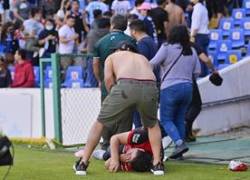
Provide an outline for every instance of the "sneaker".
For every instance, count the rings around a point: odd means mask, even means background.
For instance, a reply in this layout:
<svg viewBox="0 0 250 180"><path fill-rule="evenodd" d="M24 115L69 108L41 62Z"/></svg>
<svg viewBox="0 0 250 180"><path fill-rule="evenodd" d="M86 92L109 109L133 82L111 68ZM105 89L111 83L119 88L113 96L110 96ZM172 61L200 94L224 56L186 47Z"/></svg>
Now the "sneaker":
<svg viewBox="0 0 250 180"><path fill-rule="evenodd" d="M86 172L88 165L86 165L83 161L82 163L80 158L73 166L73 170L74 169L76 175L85 176L87 173Z"/></svg>
<svg viewBox="0 0 250 180"><path fill-rule="evenodd" d="M153 174L157 176L164 175L164 164L160 162L158 163L157 164L152 166L151 171Z"/></svg>
<svg viewBox="0 0 250 180"><path fill-rule="evenodd" d="M182 154L186 153L189 149L185 144L185 143L180 144L182 145L176 146L174 151L169 157L169 158L173 159L177 159L176 158L181 156Z"/></svg>
<svg viewBox="0 0 250 180"><path fill-rule="evenodd" d="M104 160L104 158L103 157L106 151L101 149L97 149L99 150L95 150L93 153L93 157L96 159L100 160Z"/></svg>

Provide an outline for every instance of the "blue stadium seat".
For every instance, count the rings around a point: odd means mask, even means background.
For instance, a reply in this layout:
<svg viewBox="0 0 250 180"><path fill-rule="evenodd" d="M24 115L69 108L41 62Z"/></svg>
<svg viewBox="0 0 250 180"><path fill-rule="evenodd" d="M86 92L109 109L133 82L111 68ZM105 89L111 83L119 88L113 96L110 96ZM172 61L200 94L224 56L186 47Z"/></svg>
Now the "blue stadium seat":
<svg viewBox="0 0 250 180"><path fill-rule="evenodd" d="M45 77L44 84L45 82L44 86L48 88L51 88L52 86L52 70L51 66L46 66L45 73Z"/></svg>
<svg viewBox="0 0 250 180"><path fill-rule="evenodd" d="M239 8L237 9L233 9L232 16L234 20L234 26L240 26L241 22L244 17L246 17L246 10L244 9Z"/></svg>
<svg viewBox="0 0 250 180"><path fill-rule="evenodd" d="M244 0L243 3L243 7L246 11L246 16L249 16L250 14L250 0Z"/></svg>
<svg viewBox="0 0 250 180"><path fill-rule="evenodd" d="M231 18L223 18L220 20L219 29L221 29L223 32L223 36L225 37L229 36L230 32L230 31L234 26L234 20Z"/></svg>
<svg viewBox="0 0 250 180"><path fill-rule="evenodd" d="M15 72L15 66L10 65L12 66L8 66L8 68L11 74L11 79L14 80Z"/></svg>
<svg viewBox="0 0 250 180"><path fill-rule="evenodd" d="M88 59L87 64L86 76L87 76L85 81L84 83L84 87L98 87L98 83L94 75L92 62L93 62L92 60Z"/></svg>
<svg viewBox="0 0 250 180"><path fill-rule="evenodd" d="M246 53L249 57L250 55L250 43L248 44L247 45L247 53Z"/></svg>
<svg viewBox="0 0 250 180"><path fill-rule="evenodd" d="M210 32L210 38L209 47L208 45L209 50L216 49L217 45L217 42L222 40L223 39L222 35L223 37L222 30L220 29L211 29Z"/></svg>
<svg viewBox="0 0 250 180"><path fill-rule="evenodd" d="M227 53L227 57L225 63L226 64L232 64L236 63L241 60L242 56L241 51L239 50L229 50Z"/></svg>
<svg viewBox="0 0 250 180"><path fill-rule="evenodd" d="M230 31L230 35L229 40L231 40L232 44L232 48L240 48L245 46L245 42L244 33L242 29L234 29Z"/></svg>
<svg viewBox="0 0 250 180"><path fill-rule="evenodd" d="M40 83L40 68L38 66L34 66L33 69L35 77L35 87L39 87Z"/></svg>
<svg viewBox="0 0 250 180"><path fill-rule="evenodd" d="M227 56L227 51L228 51L232 49L232 44L230 40L222 40L224 41L219 41L217 45L217 61L221 61L221 60L225 61ZM220 64L219 62L218 64Z"/></svg>
<svg viewBox="0 0 250 180"><path fill-rule="evenodd" d="M248 17L246 18L244 18L242 19L241 28L242 29L244 30L244 36L250 36L250 18Z"/></svg>
<svg viewBox="0 0 250 180"><path fill-rule="evenodd" d="M65 82L63 84L65 87L70 88L78 88L83 87L83 77L84 71L82 67L83 66L68 66L67 70L66 71L66 75Z"/></svg>

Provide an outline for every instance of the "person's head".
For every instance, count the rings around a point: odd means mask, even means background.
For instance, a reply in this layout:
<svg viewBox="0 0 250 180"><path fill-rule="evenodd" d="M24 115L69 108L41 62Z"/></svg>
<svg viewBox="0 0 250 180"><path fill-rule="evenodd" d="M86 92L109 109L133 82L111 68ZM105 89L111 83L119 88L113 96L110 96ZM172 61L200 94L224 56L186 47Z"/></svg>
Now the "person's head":
<svg viewBox="0 0 250 180"><path fill-rule="evenodd" d="M112 47L113 52L122 51L128 51L132 52L137 53L137 48L131 43L127 41L120 41L120 42L114 45L114 47Z"/></svg>
<svg viewBox="0 0 250 180"><path fill-rule="evenodd" d="M130 32L132 36L136 39L142 34L145 34L146 33L146 29L143 21L141 20L133 20L129 25Z"/></svg>
<svg viewBox="0 0 250 180"><path fill-rule="evenodd" d="M167 0L158 0L156 1L158 5L159 6L163 6L164 8L167 3Z"/></svg>
<svg viewBox="0 0 250 180"><path fill-rule="evenodd" d="M3 71L5 71L7 68L7 64L3 56L0 56L0 72Z"/></svg>
<svg viewBox="0 0 250 180"><path fill-rule="evenodd" d="M139 7L144 1L145 0L135 0L135 7Z"/></svg>
<svg viewBox="0 0 250 180"><path fill-rule="evenodd" d="M79 6L79 1L77 0L72 0L71 5L73 11L77 11L78 13L79 9L80 5Z"/></svg>
<svg viewBox="0 0 250 180"><path fill-rule="evenodd" d="M117 14L117 15L112 16L111 19L111 29L114 30L114 29L118 30L125 31L127 27L127 18L125 16Z"/></svg>
<svg viewBox="0 0 250 180"><path fill-rule="evenodd" d="M152 165L152 156L148 153L143 150L144 149L135 148L131 148L126 154L129 163L130 163L133 170L138 172L142 172L149 171Z"/></svg>
<svg viewBox="0 0 250 180"><path fill-rule="evenodd" d="M110 19L108 18L101 18L97 20L97 27L100 29L109 29L110 27Z"/></svg>
<svg viewBox="0 0 250 180"><path fill-rule="evenodd" d="M45 29L49 31L53 30L55 27L55 23L53 19L49 18L46 20L45 27Z"/></svg>
<svg viewBox="0 0 250 180"><path fill-rule="evenodd" d="M16 62L18 63L22 62L26 60L26 51L23 49L18 49L20 50L16 50L15 55L14 57Z"/></svg>
<svg viewBox="0 0 250 180"><path fill-rule="evenodd" d="M7 34L11 34L14 33L14 27L12 22L7 22L3 24L1 34L1 41L4 41L7 36Z"/></svg>
<svg viewBox="0 0 250 180"><path fill-rule="evenodd" d="M203 3L203 0L190 0L191 3L196 4L199 2Z"/></svg>
<svg viewBox="0 0 250 180"><path fill-rule="evenodd" d="M99 9L95 9L93 12L94 19L98 19L102 17L102 11Z"/></svg>
<svg viewBox="0 0 250 180"><path fill-rule="evenodd" d="M176 2L176 0L168 0L168 2L173 3L175 4Z"/></svg>
<svg viewBox="0 0 250 180"><path fill-rule="evenodd" d="M33 18L38 21L40 21L42 16L42 13L40 9L35 7L31 9L30 14L31 18Z"/></svg>
<svg viewBox="0 0 250 180"><path fill-rule="evenodd" d="M112 12L111 11L108 11L104 12L102 16L106 18L111 18L112 16Z"/></svg>
<svg viewBox="0 0 250 180"><path fill-rule="evenodd" d="M73 27L75 24L75 20L73 16L69 15L66 17L66 23L69 27Z"/></svg>
<svg viewBox="0 0 250 180"><path fill-rule="evenodd" d="M192 53L191 47L190 44L190 38L188 30L186 26L182 25L177 25L172 28L168 37L168 43L171 44L178 44L182 45L183 49L183 54L186 55L191 55Z"/></svg>
<svg viewBox="0 0 250 180"><path fill-rule="evenodd" d="M147 2L142 3L138 8L137 8L139 12L142 16L147 16L149 10L151 10L151 4Z"/></svg>
<svg viewBox="0 0 250 180"><path fill-rule="evenodd" d="M63 3L63 10L65 11L69 11L71 8L71 1L69 0L65 0Z"/></svg>

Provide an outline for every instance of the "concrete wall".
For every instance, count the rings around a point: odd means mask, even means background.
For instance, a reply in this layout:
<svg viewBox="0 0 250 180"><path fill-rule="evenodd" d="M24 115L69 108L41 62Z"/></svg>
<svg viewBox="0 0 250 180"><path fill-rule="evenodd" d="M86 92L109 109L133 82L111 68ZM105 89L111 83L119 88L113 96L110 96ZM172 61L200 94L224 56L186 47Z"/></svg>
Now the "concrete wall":
<svg viewBox="0 0 250 180"><path fill-rule="evenodd" d="M224 80L222 86L217 87L211 84L207 77L198 81L199 87L201 94L203 103L211 102L221 100L248 95L250 95L250 72L249 74L250 66L250 58L248 57L233 65L221 70L220 73ZM195 124L195 128L200 128L201 130L200 134L205 135L217 133L234 127L245 126L250 126L250 110L249 112L250 104L249 100L245 101L210 107L205 108L204 107Z"/></svg>

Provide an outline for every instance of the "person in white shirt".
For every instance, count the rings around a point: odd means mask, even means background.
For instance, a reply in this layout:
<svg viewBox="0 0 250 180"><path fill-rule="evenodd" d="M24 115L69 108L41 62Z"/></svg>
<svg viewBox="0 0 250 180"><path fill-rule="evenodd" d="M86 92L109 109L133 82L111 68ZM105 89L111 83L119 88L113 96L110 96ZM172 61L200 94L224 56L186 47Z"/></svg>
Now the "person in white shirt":
<svg viewBox="0 0 250 180"><path fill-rule="evenodd" d="M106 4L99 0L92 0L94 1L90 1L86 8L87 9L85 9L88 14L88 20L89 22L87 23L92 24L94 20L94 18L93 11L97 9L99 9L103 12L102 13L109 11L109 7Z"/></svg>
<svg viewBox="0 0 250 180"><path fill-rule="evenodd" d="M58 50L59 54L73 54L76 46L76 40L77 40L79 35L75 32L74 28L75 20L73 16L68 15L66 18L66 24L62 26L59 30L59 48ZM61 59L61 65L63 70L67 69L67 67L73 63L73 60L71 58L67 57L63 57ZM63 58L65 58L65 60L62 59Z"/></svg>
<svg viewBox="0 0 250 180"><path fill-rule="evenodd" d="M192 0L190 1L194 4L191 24L191 40L194 41L207 55L207 48L209 44L209 36L208 23L209 25L208 11L206 7L202 4L203 0ZM205 64L203 63L201 63L201 75L199 76L203 77L207 75L208 74L208 70Z"/></svg>
<svg viewBox="0 0 250 180"><path fill-rule="evenodd" d="M127 0L114 0L112 4L111 9L114 15L115 14L127 15L130 10L132 9L131 6L130 2Z"/></svg>

